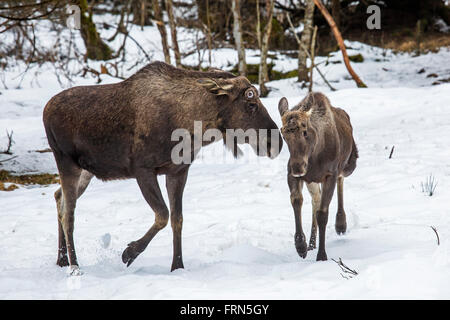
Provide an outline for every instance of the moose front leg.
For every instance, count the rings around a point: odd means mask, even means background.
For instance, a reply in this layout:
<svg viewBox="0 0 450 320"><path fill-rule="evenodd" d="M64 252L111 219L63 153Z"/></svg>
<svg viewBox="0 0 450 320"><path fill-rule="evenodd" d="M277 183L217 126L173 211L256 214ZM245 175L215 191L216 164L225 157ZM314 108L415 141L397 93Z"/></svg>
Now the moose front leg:
<svg viewBox="0 0 450 320"><path fill-rule="evenodd" d="M182 201L183 193L187 178L188 174L188 168L179 173L174 175L166 175L166 186L168 194L170 205L170 215L171 223L173 234L173 259L171 269L173 272L175 269L184 268L182 256L182 226L183 222L182 207Z"/></svg>
<svg viewBox="0 0 450 320"><path fill-rule="evenodd" d="M326 227L328 219L328 215L329 205L331 201L334 191L336 183L336 176L330 174L325 180L322 185L322 193L320 205L319 209L317 212L317 221L319 229L319 247L317 256L316 261L322 261L327 260L327 257L325 249L325 241Z"/></svg>
<svg viewBox="0 0 450 320"><path fill-rule="evenodd" d="M139 170L136 180L145 199L155 213L155 222L146 234L141 238L128 244L128 247L123 251L122 258L123 263L127 264L127 268L134 261L139 254L143 252L150 242L158 232L166 226L168 222L169 214L168 209L165 203L160 190L156 175L153 171L147 170Z"/></svg>
<svg viewBox="0 0 450 320"><path fill-rule="evenodd" d="M290 190L290 196L291 202L294 212L296 232L295 233L295 246L298 253L301 258L306 258L307 252L307 245L305 236L302 229L301 213L301 209L303 201L302 190L303 185L303 181L297 178L293 177L288 172L288 183Z"/></svg>

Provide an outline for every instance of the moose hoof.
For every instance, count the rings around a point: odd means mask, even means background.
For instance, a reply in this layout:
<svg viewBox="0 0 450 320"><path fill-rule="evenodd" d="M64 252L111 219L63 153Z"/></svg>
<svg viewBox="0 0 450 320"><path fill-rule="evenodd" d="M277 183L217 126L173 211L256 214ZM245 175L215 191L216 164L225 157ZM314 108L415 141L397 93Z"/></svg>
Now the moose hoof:
<svg viewBox="0 0 450 320"><path fill-rule="evenodd" d="M329 260L327 258L327 254L324 252L319 252L317 256L316 261L325 261Z"/></svg>
<svg viewBox="0 0 450 320"><path fill-rule="evenodd" d="M303 258L303 259L306 258L308 249L307 246L304 235L295 234L295 245L297 252L299 255L299 256Z"/></svg>
<svg viewBox="0 0 450 320"><path fill-rule="evenodd" d="M171 271L172 272L177 269L184 269L184 266L182 261L178 261L173 263L172 262Z"/></svg>
<svg viewBox="0 0 450 320"><path fill-rule="evenodd" d="M129 243L127 248L124 251L122 255L122 259L123 263L127 265L128 268L136 258L136 257L142 252L137 249L137 242L134 241L134 242Z"/></svg>
<svg viewBox="0 0 450 320"><path fill-rule="evenodd" d="M342 235L346 233L347 227L347 226L346 222L339 224L335 224L335 229L338 235Z"/></svg>
<svg viewBox="0 0 450 320"><path fill-rule="evenodd" d="M69 266L69 263L67 255L61 256L62 255L58 255L58 258L56 264L61 267L65 267Z"/></svg>
<svg viewBox="0 0 450 320"><path fill-rule="evenodd" d="M316 249L316 247L315 243L310 242L310 244L308 246L308 251L310 251Z"/></svg>

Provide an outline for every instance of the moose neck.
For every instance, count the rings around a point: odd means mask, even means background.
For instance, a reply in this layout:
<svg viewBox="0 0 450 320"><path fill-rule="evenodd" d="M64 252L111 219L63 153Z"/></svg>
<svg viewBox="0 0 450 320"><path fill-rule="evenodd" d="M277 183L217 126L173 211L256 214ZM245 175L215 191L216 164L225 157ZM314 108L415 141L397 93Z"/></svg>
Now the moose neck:
<svg viewBox="0 0 450 320"><path fill-rule="evenodd" d="M192 108L184 114L181 120L178 124L180 128L185 128L190 132L192 136L194 135L202 140L201 146L205 146L223 139L223 135L227 127L226 115L220 111L226 109L221 100L225 98L214 98L205 100L202 104L201 102L201 107Z"/></svg>

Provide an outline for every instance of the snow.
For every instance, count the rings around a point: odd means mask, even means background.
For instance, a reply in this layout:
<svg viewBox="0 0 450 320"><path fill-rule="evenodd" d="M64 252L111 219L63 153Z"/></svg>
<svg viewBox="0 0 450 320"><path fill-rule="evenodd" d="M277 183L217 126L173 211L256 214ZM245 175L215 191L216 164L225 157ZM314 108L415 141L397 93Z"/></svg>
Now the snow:
<svg viewBox="0 0 450 320"><path fill-rule="evenodd" d="M345 181L344 193L348 227L347 235L338 236L333 229L337 198L332 201L326 241L329 262L315 262L317 250L310 251L305 260L298 257L294 245L294 221L286 178L286 166L289 155L286 146L277 159L257 158L247 146L245 158L231 161L214 161L224 148L220 143L205 148L203 161L193 162L184 196L183 252L185 269L170 272L172 253L172 233L170 225L163 229L128 269L121 261L121 254L128 243L141 237L152 224L154 216L134 180L104 182L94 179L77 204L74 234L82 276L68 276L67 269L56 267L57 236L56 209L53 194L57 186L23 186L12 192L0 192L0 299L72 299L93 298L116 299L388 299L450 299L450 211L448 207L450 167L450 84L431 85L436 79L427 77L431 72L449 78L450 49L443 48L439 52L415 57L371 47L355 42L348 42L349 54L363 53L365 63L351 64L370 89L356 89L353 81L348 79L343 63L320 64L320 68L339 91L330 92L316 72L314 88L326 93L334 105L345 109L350 115L360 155L355 173ZM2 76L9 89L0 90L0 149L6 144L6 129L14 131L13 153L19 157L3 164L2 168L19 172L57 172L51 153L34 152L48 147L42 123L42 110L48 100L61 89L51 69L44 66L39 71L38 85L33 76L26 76L17 90L19 70L6 71ZM269 83L273 91L262 101L275 121L280 124L277 106L280 96L286 96L292 106L306 94L292 78ZM226 68L236 62L237 54L231 49L213 50L213 66ZM303 227L308 238L311 224L311 200L304 190ZM421 192L421 185L431 173L439 180L435 193L431 198ZM296 59L280 54L275 62L277 70L290 70L296 66ZM150 53L160 59L159 39L154 27L147 27L145 33L155 46ZM340 259L359 274L346 280L337 264L330 259ZM74 84L95 84L95 79L77 79ZM335 52L328 61L341 61L341 53ZM257 60L256 53L249 50L247 54L249 61ZM440 238L440 246L430 225L436 227ZM105 75L103 83L119 81ZM396 147L392 159L388 159L392 145ZM195 62L197 58L188 56L185 62ZM318 57L317 62L326 61L327 57ZM163 189L165 178L158 177ZM130 54L140 54L130 49Z"/></svg>

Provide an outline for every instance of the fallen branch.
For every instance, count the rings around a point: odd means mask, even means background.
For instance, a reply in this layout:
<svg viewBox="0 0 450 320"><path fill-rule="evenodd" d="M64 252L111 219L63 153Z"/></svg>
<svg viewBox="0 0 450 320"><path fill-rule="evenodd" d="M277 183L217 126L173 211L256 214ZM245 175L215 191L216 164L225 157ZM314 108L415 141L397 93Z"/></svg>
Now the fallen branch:
<svg viewBox="0 0 450 320"><path fill-rule="evenodd" d="M314 0L315 5L317 6L327 21L341 50L343 57L345 65L347 69L359 88L368 88L365 84L359 77L353 69L350 64L349 60L343 40L342 36L334 20L326 8L320 0Z"/></svg>
<svg viewBox="0 0 450 320"><path fill-rule="evenodd" d="M5 150L0 152L0 153L10 155L12 155L11 148L14 141L12 138L13 133L13 129L10 134L8 130L6 130L6 132L8 140L8 144L6 149Z"/></svg>
<svg viewBox="0 0 450 320"><path fill-rule="evenodd" d="M344 274L341 273L341 276L346 279L349 279L357 275L358 275L358 273L357 271L350 268L346 265L343 262L341 258L340 257L338 262L334 259L332 259L340 268ZM350 275L348 276L344 275L346 274Z"/></svg>
<svg viewBox="0 0 450 320"><path fill-rule="evenodd" d="M7 159L1 160L0 159L0 163L1 163L14 159L18 157L19 156L14 156L12 157Z"/></svg>

